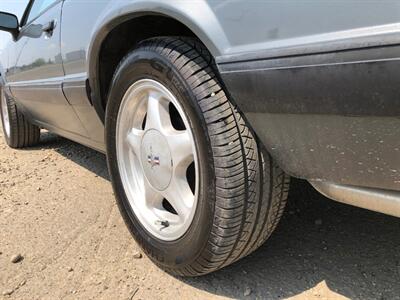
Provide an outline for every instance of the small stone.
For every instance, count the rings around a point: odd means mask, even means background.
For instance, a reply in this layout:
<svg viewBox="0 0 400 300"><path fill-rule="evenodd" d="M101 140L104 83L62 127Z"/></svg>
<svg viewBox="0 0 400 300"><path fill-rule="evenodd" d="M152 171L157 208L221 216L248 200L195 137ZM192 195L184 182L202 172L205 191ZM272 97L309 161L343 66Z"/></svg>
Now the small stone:
<svg viewBox="0 0 400 300"><path fill-rule="evenodd" d="M243 294L245 297L249 296L252 292L253 291L249 288L246 288Z"/></svg>
<svg viewBox="0 0 400 300"><path fill-rule="evenodd" d="M8 296L12 294L13 294L14 290L10 289L8 289L2 292L3 296Z"/></svg>
<svg viewBox="0 0 400 300"><path fill-rule="evenodd" d="M16 254L18 255L13 255L11 258L11 262L13 263L17 263L23 260L23 256L20 254Z"/></svg>
<svg viewBox="0 0 400 300"><path fill-rule="evenodd" d="M322 225L322 220L320 219L316 219L314 223L316 223L314 224L318 226Z"/></svg>
<svg viewBox="0 0 400 300"><path fill-rule="evenodd" d="M37 187L37 191L41 191L42 190L41 187Z"/></svg>
<svg viewBox="0 0 400 300"><path fill-rule="evenodd" d="M26 280L24 280L20 282L19 286L21 287L25 285L26 284Z"/></svg>
<svg viewBox="0 0 400 300"><path fill-rule="evenodd" d="M73 270L73 268L72 267L68 267L67 270L68 272L72 272Z"/></svg>
<svg viewBox="0 0 400 300"><path fill-rule="evenodd" d="M141 259L142 258L142 254L140 252L136 252L133 254L133 258L137 259Z"/></svg>

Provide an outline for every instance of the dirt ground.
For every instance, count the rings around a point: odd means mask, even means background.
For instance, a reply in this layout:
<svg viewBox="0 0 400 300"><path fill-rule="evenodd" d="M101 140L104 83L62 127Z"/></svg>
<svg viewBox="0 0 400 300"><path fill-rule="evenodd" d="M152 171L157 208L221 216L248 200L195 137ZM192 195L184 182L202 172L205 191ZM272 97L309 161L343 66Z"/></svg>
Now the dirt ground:
<svg viewBox="0 0 400 300"><path fill-rule="evenodd" d="M105 156L87 148L51 134L43 133L43 144L39 147L16 151L8 148L0 138L0 299L197 299L222 298L277 299L287 298L300 299L400 299L400 219L395 218L336 203L322 197L304 181L293 181L287 209L279 226L269 241L252 255L231 266L213 274L199 278L175 278L165 273L153 265L147 257L134 258L139 249L126 229L115 204L105 162ZM23 260L17 263L11 263L12 256L19 254L23 255Z"/></svg>

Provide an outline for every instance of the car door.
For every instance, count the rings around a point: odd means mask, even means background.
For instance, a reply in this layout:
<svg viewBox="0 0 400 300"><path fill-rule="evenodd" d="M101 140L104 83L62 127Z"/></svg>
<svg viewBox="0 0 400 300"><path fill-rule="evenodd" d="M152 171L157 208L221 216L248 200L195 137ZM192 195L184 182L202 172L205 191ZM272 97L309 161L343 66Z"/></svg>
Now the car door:
<svg viewBox="0 0 400 300"><path fill-rule="evenodd" d="M75 112L66 99L62 90L62 85L64 78L64 73L60 51L60 45L62 0L32 0L29 4L22 20L22 28L16 43L16 49L14 66L8 75L8 79L11 92L18 102L36 123L42 124L46 128L65 133L72 133L87 136L86 132Z"/></svg>

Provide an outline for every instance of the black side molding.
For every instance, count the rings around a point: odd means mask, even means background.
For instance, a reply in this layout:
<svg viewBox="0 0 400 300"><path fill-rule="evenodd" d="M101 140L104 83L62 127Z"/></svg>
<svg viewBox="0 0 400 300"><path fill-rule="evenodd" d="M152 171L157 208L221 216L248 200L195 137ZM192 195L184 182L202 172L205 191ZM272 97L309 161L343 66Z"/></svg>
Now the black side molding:
<svg viewBox="0 0 400 300"><path fill-rule="evenodd" d="M248 112L258 112L300 114L335 114L345 116L400 116L400 45L393 45L380 48L371 48L331 53L298 56L283 58L226 63L219 65L221 75L230 92L243 111Z"/></svg>

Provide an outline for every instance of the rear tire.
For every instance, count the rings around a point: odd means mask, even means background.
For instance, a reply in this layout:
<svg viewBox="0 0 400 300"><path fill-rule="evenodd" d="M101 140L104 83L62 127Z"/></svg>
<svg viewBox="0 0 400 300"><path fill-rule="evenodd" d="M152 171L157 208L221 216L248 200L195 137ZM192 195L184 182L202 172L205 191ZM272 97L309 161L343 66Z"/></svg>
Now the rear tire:
<svg viewBox="0 0 400 300"><path fill-rule="evenodd" d="M108 99L106 114L106 130L107 158L111 179L119 208L124 219L134 238L152 260L163 269L175 275L188 276L197 276L209 273L224 267L247 255L258 248L270 235L275 228L282 214L286 201L289 183L289 177L277 166L264 148L258 144L253 133L226 94L217 74L213 59L203 45L193 39L161 37L147 40L141 43L122 60L115 73ZM129 201L119 170L116 139L118 124L118 118L122 100L127 91L137 82L146 79L156 81L168 88L180 103L190 124L199 163L199 190L196 210L192 223L183 236L173 241L165 241L152 235L139 220L135 214Z"/></svg>
<svg viewBox="0 0 400 300"><path fill-rule="evenodd" d="M40 139L40 128L36 126L31 124L19 110L16 105L14 100L6 95L3 89L0 89L0 95L1 117L3 133L5 140L8 146L15 149L33 146L39 143Z"/></svg>

